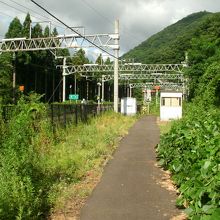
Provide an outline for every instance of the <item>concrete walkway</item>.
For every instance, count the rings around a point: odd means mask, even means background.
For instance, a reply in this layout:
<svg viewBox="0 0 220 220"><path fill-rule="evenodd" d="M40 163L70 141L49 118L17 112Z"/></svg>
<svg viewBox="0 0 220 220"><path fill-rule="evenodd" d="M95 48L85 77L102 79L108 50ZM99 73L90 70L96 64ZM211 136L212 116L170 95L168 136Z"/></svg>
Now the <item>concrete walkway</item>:
<svg viewBox="0 0 220 220"><path fill-rule="evenodd" d="M163 174L161 170L155 166L156 159L154 148L159 141L159 129L156 124L156 117L150 117L141 118L130 130L129 134L121 141L119 146L114 155L114 157L105 168L102 179L88 199L81 212L80 220L154 220L169 219L173 216L177 215L179 212L175 207L175 202L176 196L174 192L171 192L161 187L156 180L160 180Z"/></svg>

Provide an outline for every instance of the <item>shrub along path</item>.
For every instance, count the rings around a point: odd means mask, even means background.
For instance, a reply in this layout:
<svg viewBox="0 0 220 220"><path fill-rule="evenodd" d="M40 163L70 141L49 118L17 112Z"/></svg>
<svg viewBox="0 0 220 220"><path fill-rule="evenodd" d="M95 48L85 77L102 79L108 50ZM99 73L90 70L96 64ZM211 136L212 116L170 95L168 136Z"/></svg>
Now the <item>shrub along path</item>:
<svg viewBox="0 0 220 220"><path fill-rule="evenodd" d="M159 141L159 129L156 124L156 117L149 116L141 119L131 128L129 134L121 142L118 148L113 156L113 160L109 162L104 171L102 179L88 199L85 205L81 211L81 220L146 220L153 220L170 219L174 216L178 215L180 212L175 206L176 193L163 188L159 182L163 181L164 173L161 169L156 166L156 157L154 148Z"/></svg>

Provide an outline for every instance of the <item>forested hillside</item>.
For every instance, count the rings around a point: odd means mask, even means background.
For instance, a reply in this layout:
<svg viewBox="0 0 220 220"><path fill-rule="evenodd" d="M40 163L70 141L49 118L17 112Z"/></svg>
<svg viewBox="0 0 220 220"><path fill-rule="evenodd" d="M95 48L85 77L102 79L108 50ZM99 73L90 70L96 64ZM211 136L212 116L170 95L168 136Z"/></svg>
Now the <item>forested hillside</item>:
<svg viewBox="0 0 220 220"><path fill-rule="evenodd" d="M208 12L201 12L195 13L190 15L186 17L174 24L167 27L163 30L157 33L127 53L122 56L126 59L129 58L134 58L135 62L150 63L179 63L184 60L184 55L185 51L189 48L190 42L192 38L196 33L199 26L204 20L212 14Z"/></svg>
<svg viewBox="0 0 220 220"><path fill-rule="evenodd" d="M209 101L214 101L215 103L219 103L219 98L218 73L219 48L220 42L219 36L220 30L220 13L199 12L190 15L170 26L146 40L123 56L123 58L134 58L135 62L150 63L181 63L185 58L185 53L188 52L189 60L189 68L185 70L190 80L190 99L198 95L199 97L203 96L209 97ZM213 93L208 95L205 93Z"/></svg>

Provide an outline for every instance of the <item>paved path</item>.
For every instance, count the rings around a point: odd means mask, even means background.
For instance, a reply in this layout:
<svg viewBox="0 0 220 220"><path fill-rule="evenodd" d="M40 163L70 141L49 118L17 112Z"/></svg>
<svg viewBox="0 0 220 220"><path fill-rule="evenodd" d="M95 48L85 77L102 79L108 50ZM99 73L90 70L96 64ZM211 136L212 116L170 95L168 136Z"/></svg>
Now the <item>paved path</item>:
<svg viewBox="0 0 220 220"><path fill-rule="evenodd" d="M169 219L178 213L178 211L175 207L175 193L166 190L156 183L156 179L161 179L162 171L155 166L155 156L154 147L159 141L159 129L156 124L156 117L150 117L141 118L130 130L129 134L121 141L119 146L114 155L113 159L108 164L105 169L101 180L87 201L81 212L80 220L154 220Z"/></svg>

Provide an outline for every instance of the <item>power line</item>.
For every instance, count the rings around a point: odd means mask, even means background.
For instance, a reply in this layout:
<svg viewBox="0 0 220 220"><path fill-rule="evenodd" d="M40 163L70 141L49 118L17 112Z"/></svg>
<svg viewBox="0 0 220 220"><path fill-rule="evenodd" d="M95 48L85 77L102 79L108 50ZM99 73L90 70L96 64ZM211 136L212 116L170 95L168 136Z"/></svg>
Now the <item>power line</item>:
<svg viewBox="0 0 220 220"><path fill-rule="evenodd" d="M33 0L30 1L32 2L47 13L58 21L66 27L75 33L88 42L97 48L104 52L108 54L112 57L118 59L117 57L110 53L108 51L97 45L95 43L88 39L78 32L71 27L69 26L61 20L46 9L42 6L38 4L38 3Z"/></svg>
<svg viewBox="0 0 220 220"><path fill-rule="evenodd" d="M109 23L113 25L112 21L107 17L105 16L101 13L95 8L90 4L84 0L80 0L85 4L91 9L97 13L97 14L106 19Z"/></svg>
<svg viewBox="0 0 220 220"><path fill-rule="evenodd" d="M25 6L21 4L16 2L17 1L9 0L10 1L18 5L19 6L24 8L30 11L31 11L36 14L51 21L53 21L57 23L59 23L55 21L50 19L50 18L46 16L41 14L36 11ZM57 24L57 27L63 28L65 27L58 26Z"/></svg>
<svg viewBox="0 0 220 220"><path fill-rule="evenodd" d="M9 4L2 1L0 1L0 3L1 3L9 7L21 12L25 14L27 14L27 12L21 9L15 7ZM32 15L32 17L33 17L42 21L42 18L41 18L37 16ZM56 25L55 25L53 26L60 27ZM62 28L64 27L59 26Z"/></svg>
<svg viewBox="0 0 220 220"><path fill-rule="evenodd" d="M81 0L85 5L91 9L101 17L105 19L107 21L112 25L114 25L111 20L100 12L89 3L87 1L83 0ZM131 36L128 36L132 39L137 40L135 41L139 41L136 36L130 33L127 28L123 25L122 26L122 27L127 34Z"/></svg>
<svg viewBox="0 0 220 220"><path fill-rule="evenodd" d="M13 18L14 18L14 17L5 13L0 11L0 14Z"/></svg>

